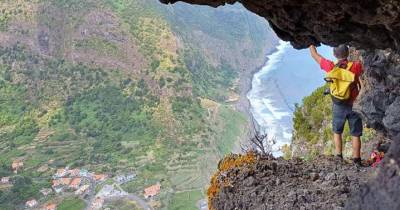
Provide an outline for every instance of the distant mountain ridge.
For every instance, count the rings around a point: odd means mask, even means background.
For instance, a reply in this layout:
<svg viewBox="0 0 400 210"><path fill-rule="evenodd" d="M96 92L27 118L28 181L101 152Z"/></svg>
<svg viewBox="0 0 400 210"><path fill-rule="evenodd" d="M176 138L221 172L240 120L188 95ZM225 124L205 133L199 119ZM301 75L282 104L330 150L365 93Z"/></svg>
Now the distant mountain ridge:
<svg viewBox="0 0 400 210"><path fill-rule="evenodd" d="M246 116L236 111L227 101L240 95L240 76L263 64L265 52L275 44L276 38L263 19L251 14L238 5L215 10L182 4L171 6L162 5L155 0L90 0L86 1L70 0L1 1L0 26L0 168L0 177L10 176L14 186L0 189L0 208L11 209L22 208L25 201L35 198L42 202L57 200L55 195L45 199L38 190L51 187L50 178L57 168L68 166L72 168L85 168L112 176L121 173L134 171L138 174L137 179L122 186L126 191L141 194L144 187L160 182L162 186L161 194L156 200L156 206L165 209L191 209L202 196L209 177L220 157L231 150L235 141L246 132ZM10 166L14 159L23 160L25 168L16 175L12 174ZM181 197L187 195L195 199L179 207ZM241 17L249 20L247 24L236 24Z"/></svg>

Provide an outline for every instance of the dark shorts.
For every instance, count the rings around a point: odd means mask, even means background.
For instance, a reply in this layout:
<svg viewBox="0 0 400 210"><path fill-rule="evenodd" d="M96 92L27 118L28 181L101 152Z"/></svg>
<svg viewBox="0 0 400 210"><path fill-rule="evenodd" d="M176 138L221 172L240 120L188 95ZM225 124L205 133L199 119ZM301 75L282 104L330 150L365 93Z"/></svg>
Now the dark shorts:
<svg viewBox="0 0 400 210"><path fill-rule="evenodd" d="M362 122L362 120L359 114L353 111L352 106L346 105L341 105L333 103L333 119L332 124L333 132L337 134L342 134L346 120L348 120L350 131L351 136L355 136L358 137L362 136L363 127Z"/></svg>

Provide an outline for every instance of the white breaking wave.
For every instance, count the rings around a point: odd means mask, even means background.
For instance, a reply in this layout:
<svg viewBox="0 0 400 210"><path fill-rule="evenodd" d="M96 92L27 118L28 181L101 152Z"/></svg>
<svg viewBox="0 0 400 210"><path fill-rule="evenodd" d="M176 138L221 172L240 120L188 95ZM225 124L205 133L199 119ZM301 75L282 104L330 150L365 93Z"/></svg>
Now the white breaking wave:
<svg viewBox="0 0 400 210"><path fill-rule="evenodd" d="M272 148L273 156L282 156L281 149L283 145L290 144L292 139L293 123L292 119L295 103L301 103L302 98L309 95L318 87L323 85L324 72L320 70L318 65L310 58L308 50L296 50L291 47L289 43L280 41L276 51L267 57L268 59L263 68L253 76L252 87L247 96L251 104L251 112L254 119L258 125L260 132L268 134L269 137L275 139L276 143ZM332 49L324 46L319 48L319 52L326 55L328 58L333 59L332 54Z"/></svg>
<svg viewBox="0 0 400 210"><path fill-rule="evenodd" d="M261 79L275 70L276 70L277 66L285 52L291 45L287 42L281 41L277 47L277 51L267 57L268 59L264 67L258 72L254 76L252 83L252 88L247 95L251 105L251 111L254 118L260 128L260 132L268 134L269 138L274 138L276 141L272 148L274 156L281 156L282 154L280 150L283 145L290 144L292 136L290 127L286 126L280 122L285 118L291 118L290 107L277 107L276 104L283 104L276 101L272 94L266 94L265 85Z"/></svg>

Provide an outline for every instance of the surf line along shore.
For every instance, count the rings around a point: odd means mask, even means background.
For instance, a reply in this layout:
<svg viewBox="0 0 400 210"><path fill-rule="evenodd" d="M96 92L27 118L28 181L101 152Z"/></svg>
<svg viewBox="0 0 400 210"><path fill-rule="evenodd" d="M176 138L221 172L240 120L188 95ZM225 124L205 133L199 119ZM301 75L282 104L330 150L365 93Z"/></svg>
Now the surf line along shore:
<svg viewBox="0 0 400 210"><path fill-rule="evenodd" d="M251 105L249 99L247 95L252 88L254 75L258 72L267 64L269 59L269 55L270 55L276 52L280 42L278 38L276 38L271 40L271 44L265 50L264 60L261 65L254 68L250 71L243 71L240 77L240 87L241 91L239 100L235 104L235 109L245 114L248 119L247 131L244 135L240 136L236 142L232 151L234 153L242 153L241 145L247 144L249 140L255 133L255 127L258 131L258 125L255 120L251 111Z"/></svg>
<svg viewBox="0 0 400 210"><path fill-rule="evenodd" d="M267 56L267 60L264 66L257 71L253 76L251 87L246 96L250 104L249 110L251 115L251 118L258 132L262 134L267 133L270 140L273 138L280 141L275 142L278 144L273 145L272 151L275 156L280 156L280 147L289 142L283 141L280 139L291 139L291 135L290 128L282 127L279 121L284 117L289 117L290 115L286 109L275 107L272 101L274 96L268 91L273 91L273 89L267 89L264 80L273 71L277 68L277 64L282 58L286 49L290 47L289 43L280 40L279 43L276 47L276 50Z"/></svg>
<svg viewBox="0 0 400 210"><path fill-rule="evenodd" d="M260 132L268 134L268 137L275 139L275 143L272 147L272 152L274 156L282 156L281 148L285 145L290 145L292 140L293 124L293 116L295 109L295 104L301 104L304 97L308 96L315 90L324 84L324 73L310 56L308 49L300 50L293 49L288 42L280 41L276 51L267 56L268 60L265 65L258 72L254 74L251 90L248 92L247 97L250 102L250 111L257 125ZM320 52L328 58L332 60L332 48L325 46L319 48Z"/></svg>

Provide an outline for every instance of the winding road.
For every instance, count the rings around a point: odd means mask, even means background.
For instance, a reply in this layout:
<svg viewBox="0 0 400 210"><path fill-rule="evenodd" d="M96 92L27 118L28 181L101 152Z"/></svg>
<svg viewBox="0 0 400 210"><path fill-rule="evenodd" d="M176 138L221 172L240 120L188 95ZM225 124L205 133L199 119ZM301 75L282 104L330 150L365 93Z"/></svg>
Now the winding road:
<svg viewBox="0 0 400 210"><path fill-rule="evenodd" d="M149 204L138 196L133 194L130 194L126 196L119 196L107 198L106 197L105 202L116 201L116 200L127 199L135 201L139 206L141 209L146 210L154 210Z"/></svg>
<svg viewBox="0 0 400 210"><path fill-rule="evenodd" d="M122 195L112 195L105 197L104 195L98 197L102 197L104 199L105 203L113 201L117 201L123 199L128 199L135 202L138 206L140 209L147 210L154 210L147 202L140 197L134 194L130 194L123 190L119 184L113 184L112 186L120 191ZM89 210L96 196L95 191L95 185L96 187L94 180L89 179L89 180L91 184L90 186L89 197L87 200L87 205L86 210Z"/></svg>
<svg viewBox="0 0 400 210"><path fill-rule="evenodd" d="M133 200L144 210L154 210L147 202L138 196L134 194L131 193L126 196L122 196L118 199L124 198L128 198L129 200ZM121 187L119 184L115 184L115 185L121 192L125 192ZM117 196L116 198L118 198Z"/></svg>

